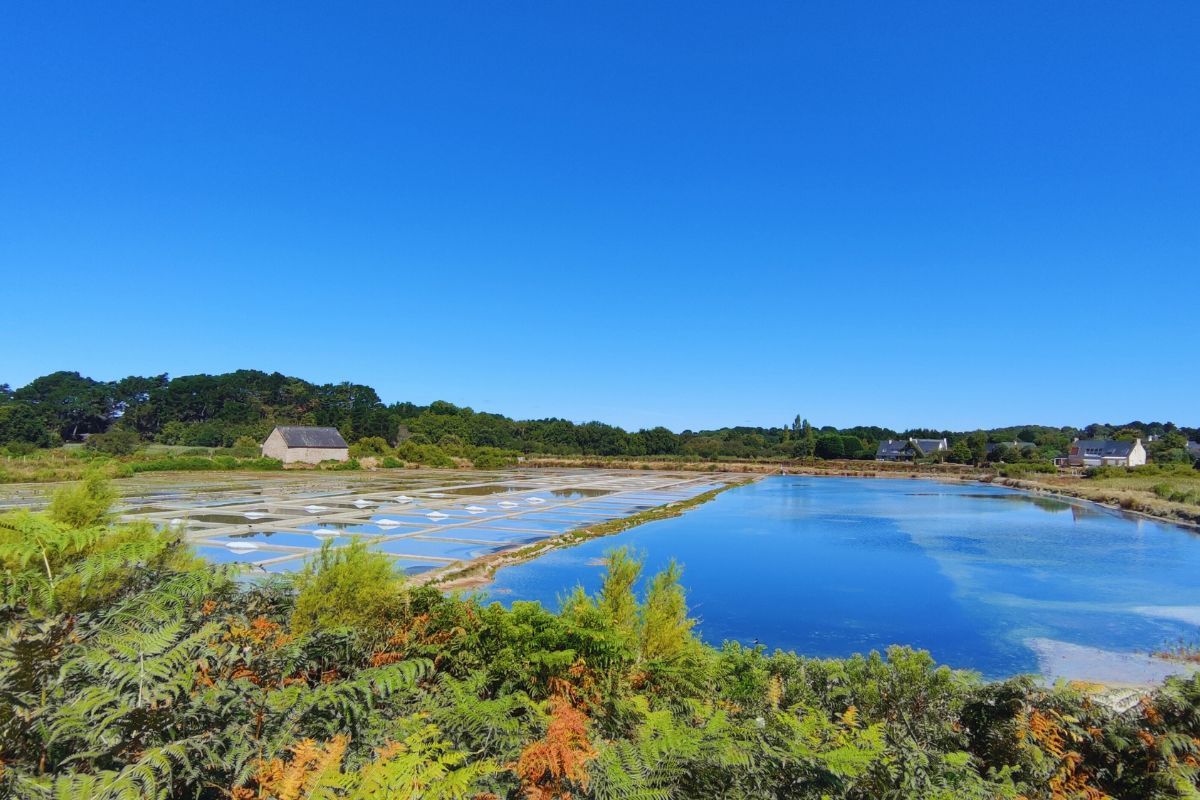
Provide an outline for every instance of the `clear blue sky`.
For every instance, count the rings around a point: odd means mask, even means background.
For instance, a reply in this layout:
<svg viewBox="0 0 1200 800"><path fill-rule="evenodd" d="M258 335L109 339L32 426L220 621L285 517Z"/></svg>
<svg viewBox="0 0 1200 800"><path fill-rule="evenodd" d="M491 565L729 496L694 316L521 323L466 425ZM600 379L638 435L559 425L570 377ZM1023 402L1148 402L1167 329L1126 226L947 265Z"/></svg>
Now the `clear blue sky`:
<svg viewBox="0 0 1200 800"><path fill-rule="evenodd" d="M6 3L0 14L0 381L17 385L59 368L103 378L261 368L321 381L353 380L374 385L386 400L446 400L519 417L559 416L680 429L735 424L782 424L799 412L816 423L966 428L1028 422L1067 424L1153 418L1200 424L1197 305L1200 267L1200 2L1152 3L382 3Z"/></svg>

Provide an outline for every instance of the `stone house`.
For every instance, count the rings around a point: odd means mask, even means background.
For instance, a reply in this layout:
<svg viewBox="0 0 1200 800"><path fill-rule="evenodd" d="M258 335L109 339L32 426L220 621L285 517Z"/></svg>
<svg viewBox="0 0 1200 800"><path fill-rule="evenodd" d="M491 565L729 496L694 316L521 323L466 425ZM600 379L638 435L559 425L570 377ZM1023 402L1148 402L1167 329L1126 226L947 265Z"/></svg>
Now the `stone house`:
<svg viewBox="0 0 1200 800"><path fill-rule="evenodd" d="M314 464L329 460L344 461L349 460L349 446L335 427L277 426L264 442L261 449L263 456L281 460L284 464L297 463L307 463Z"/></svg>

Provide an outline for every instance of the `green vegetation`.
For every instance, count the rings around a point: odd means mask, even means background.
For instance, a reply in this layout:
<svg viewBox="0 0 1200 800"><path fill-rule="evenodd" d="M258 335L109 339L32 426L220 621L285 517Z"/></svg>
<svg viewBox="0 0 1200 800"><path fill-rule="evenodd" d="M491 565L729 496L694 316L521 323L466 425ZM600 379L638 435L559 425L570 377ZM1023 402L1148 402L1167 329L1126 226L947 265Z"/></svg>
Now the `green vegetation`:
<svg viewBox="0 0 1200 800"><path fill-rule="evenodd" d="M70 372L56 372L15 390L0 386L0 446L22 451L80 440L86 433L94 449L120 456L139 443L230 449L227 455L247 459L276 424L334 426L355 447L354 457L394 458L405 463L441 467L473 465L483 469L512 463L518 455L655 458L681 461L873 459L880 440L948 437L952 449L929 458L963 464L1047 463L1065 452L1073 437L1160 437L1147 445L1152 459L1159 463L1192 463L1186 447L1188 439L1200 439L1200 431L1164 423L1093 424L1081 429L1028 425L980 431L896 430L872 426L818 428L799 416L781 427L735 427L677 433L658 427L631 432L600 422L577 423L562 419L516 420L439 401L423 406L403 402L386 405L370 386L348 383L319 385L277 373L243 370L221 375L132 377L105 383ZM1018 442L1017 446L988 449L990 444Z"/></svg>
<svg viewBox="0 0 1200 800"><path fill-rule="evenodd" d="M368 551L364 542L356 541L348 547L333 549L327 541L320 551L292 581L297 594L290 619L291 628L299 634L330 627L350 627L361 637L387 628L389 624L401 618L405 603L403 578L393 570L390 562Z"/></svg>
<svg viewBox="0 0 1200 800"><path fill-rule="evenodd" d="M820 660L732 644L710 649L692 633L678 566L641 582L641 560L624 550L611 553L602 589L593 596L574 590L556 614L532 603L515 603L511 610L404 582L383 557L359 547L323 551L300 576L249 582L197 560L172 535L142 526L77 525L44 515L18 511L0 516L0 626L0 796L20 798L168 798L288 800L326 798L609 800L632 798L827 798L1032 799L1196 797L1200 761L1200 679L1171 679L1127 712L1112 711L1081 687L1039 688L1026 678L992 683L936 665L927 654L902 648L839 660ZM97 504L107 491L97 480L83 498ZM76 497L59 507L96 510Z"/></svg>

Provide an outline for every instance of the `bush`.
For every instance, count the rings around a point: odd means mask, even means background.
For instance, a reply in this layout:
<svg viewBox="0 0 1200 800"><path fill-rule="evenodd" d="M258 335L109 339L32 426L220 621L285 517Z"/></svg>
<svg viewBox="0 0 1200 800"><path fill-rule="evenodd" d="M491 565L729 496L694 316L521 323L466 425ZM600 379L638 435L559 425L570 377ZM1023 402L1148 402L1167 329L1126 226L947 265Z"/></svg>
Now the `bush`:
<svg viewBox="0 0 1200 800"><path fill-rule="evenodd" d="M1151 487L1151 491L1159 497L1172 502L1200 505L1200 491L1192 489L1190 490L1178 489L1167 483L1159 483Z"/></svg>
<svg viewBox="0 0 1200 800"><path fill-rule="evenodd" d="M1088 468L1085 472L1085 477L1098 479L1140 476L1194 476L1194 471L1190 465L1179 463L1151 463L1135 467L1105 466Z"/></svg>
<svg viewBox="0 0 1200 800"><path fill-rule="evenodd" d="M48 511L49 518L75 529L82 529L105 523L108 519L110 508L119 495L110 483L100 472L92 472L83 481L78 484L60 489L53 495Z"/></svg>
<svg viewBox="0 0 1200 800"><path fill-rule="evenodd" d="M440 448L435 445L425 444L416 444L411 438L396 448L396 455L406 461L421 464L426 466L444 468L453 468L457 465L450 456Z"/></svg>
<svg viewBox="0 0 1200 800"><path fill-rule="evenodd" d="M84 445L86 450L114 455L128 455L133 453L139 448L141 441L137 432L119 429L114 429L103 433L91 434Z"/></svg>
<svg viewBox="0 0 1200 800"><path fill-rule="evenodd" d="M343 548L334 548L330 542L325 542L321 549L292 580L297 592L291 619L292 630L300 634L320 629L350 628L364 634L385 628L387 622L400 619L406 602L405 581L384 554L367 550L366 544L360 539Z"/></svg>
<svg viewBox="0 0 1200 800"><path fill-rule="evenodd" d="M501 469L515 464L518 456L517 451L508 451L497 448L476 448L472 458L473 467L477 469Z"/></svg>
<svg viewBox="0 0 1200 800"><path fill-rule="evenodd" d="M1005 477L1020 477L1030 473L1053 474L1057 472L1057 467L1051 462L1020 462L1022 463L1006 464L999 465L998 472Z"/></svg>
<svg viewBox="0 0 1200 800"><path fill-rule="evenodd" d="M29 455L37 450L37 445L31 442L21 441L13 441L8 443L4 450L12 457L20 457Z"/></svg>
<svg viewBox="0 0 1200 800"><path fill-rule="evenodd" d="M355 442L350 448L350 455L355 458L372 457L379 457L391 454L391 448L383 437L364 437Z"/></svg>
<svg viewBox="0 0 1200 800"><path fill-rule="evenodd" d="M381 467L390 469L399 468L404 468L404 462L390 455L384 457L381 463Z"/></svg>
<svg viewBox="0 0 1200 800"><path fill-rule="evenodd" d="M231 450L231 454L239 458L253 458L260 455L261 449L257 440L249 436L241 436L236 439Z"/></svg>

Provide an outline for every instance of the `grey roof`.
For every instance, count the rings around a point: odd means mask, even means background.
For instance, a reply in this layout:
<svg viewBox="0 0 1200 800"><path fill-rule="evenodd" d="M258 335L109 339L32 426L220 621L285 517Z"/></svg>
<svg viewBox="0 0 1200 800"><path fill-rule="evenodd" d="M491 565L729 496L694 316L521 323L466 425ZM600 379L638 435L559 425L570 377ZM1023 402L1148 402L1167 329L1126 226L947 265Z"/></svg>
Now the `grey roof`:
<svg viewBox="0 0 1200 800"><path fill-rule="evenodd" d="M278 426L277 429L288 447L307 448L338 449L348 448L347 443L335 427Z"/></svg>
<svg viewBox="0 0 1200 800"><path fill-rule="evenodd" d="M1191 455L1196 456L1200 456L1200 442L1189 441L1187 444L1187 450Z"/></svg>
<svg viewBox="0 0 1200 800"><path fill-rule="evenodd" d="M877 451L877 456L888 455L899 455L904 453L908 445L908 441L901 440L895 441L880 442Z"/></svg>
<svg viewBox="0 0 1200 800"><path fill-rule="evenodd" d="M911 442L921 455L927 455L930 453L939 451L945 441L944 439L912 439Z"/></svg>
<svg viewBox="0 0 1200 800"><path fill-rule="evenodd" d="M1078 440L1072 443L1072 447L1078 447L1081 455L1098 455L1102 457L1127 457L1131 452L1135 443L1131 441L1103 440L1088 439L1090 440ZM1099 453L1088 453L1087 450L1099 450Z"/></svg>

